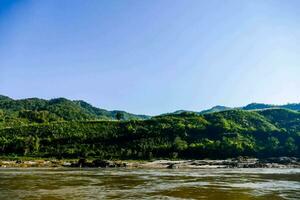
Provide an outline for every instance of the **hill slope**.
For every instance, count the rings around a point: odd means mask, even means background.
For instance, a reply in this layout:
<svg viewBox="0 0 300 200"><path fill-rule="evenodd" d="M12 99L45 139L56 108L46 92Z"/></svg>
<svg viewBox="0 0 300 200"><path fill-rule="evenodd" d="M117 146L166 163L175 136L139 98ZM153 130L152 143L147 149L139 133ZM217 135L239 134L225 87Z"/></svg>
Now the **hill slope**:
<svg viewBox="0 0 300 200"><path fill-rule="evenodd" d="M299 123L300 113L282 109L272 109L268 110L256 111L233 110L211 113L203 115L192 113L171 114L154 117L148 120L114 121L72 121L18 125L0 129L0 155L13 155L66 158L91 157L110 159L139 159L162 158L182 158L186 159L209 158L219 158L245 156L265 157L270 156L300 156L300 128Z"/></svg>
<svg viewBox="0 0 300 200"><path fill-rule="evenodd" d="M300 104L295 104L297 103L292 104L280 105L264 104L260 103L252 103L242 107L235 107L237 108L232 107L220 106L215 106L209 109L198 112L196 112L194 113L204 114L218 112L229 110L246 110L250 111L257 110L272 109L276 108L287 109L295 111L300 111ZM184 111L180 112L181 113ZM174 113L176 113L175 111Z"/></svg>
<svg viewBox="0 0 300 200"><path fill-rule="evenodd" d="M17 100L12 99L4 96L0 96L0 109L7 116L11 118L20 119L34 120L34 116L44 118L36 121L36 122L51 121L59 121L63 120L68 121L96 120L112 120L116 119L116 114L119 113L119 117L123 120L136 119L146 119L150 117L143 115L137 115L129 113L122 111L109 111L102 109L97 108L83 101L73 101L63 98L59 98L48 100L40 99L36 98L32 98Z"/></svg>

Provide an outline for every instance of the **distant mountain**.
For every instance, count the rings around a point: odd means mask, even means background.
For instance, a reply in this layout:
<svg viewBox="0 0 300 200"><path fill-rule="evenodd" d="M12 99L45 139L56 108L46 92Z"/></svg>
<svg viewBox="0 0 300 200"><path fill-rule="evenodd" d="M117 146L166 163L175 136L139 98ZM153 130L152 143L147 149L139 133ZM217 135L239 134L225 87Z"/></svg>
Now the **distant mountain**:
<svg viewBox="0 0 300 200"><path fill-rule="evenodd" d="M12 99L6 96L2 95L0 95L0 101L3 100L12 100Z"/></svg>
<svg viewBox="0 0 300 200"><path fill-rule="evenodd" d="M178 115L186 113L184 114L192 114L190 113L199 114L204 114L217 112L229 110L233 109L233 108L217 105L219 106L215 106L209 109L198 112L196 111L183 110L179 110L175 111L176 112L161 114L164 115L174 115L178 114Z"/></svg>
<svg viewBox="0 0 300 200"><path fill-rule="evenodd" d="M252 103L247 105L241 108L244 110L255 110L266 109L278 107L274 105L265 104L257 103Z"/></svg>
<svg viewBox="0 0 300 200"><path fill-rule="evenodd" d="M79 105L90 113L96 116L101 117L103 116L110 119L116 119L117 112L118 113L120 113L123 120L136 119L146 119L150 118L150 116L144 115L138 115L129 113L124 111L116 110L110 111L103 109L97 108L88 103L81 100L77 101L72 101Z"/></svg>
<svg viewBox="0 0 300 200"><path fill-rule="evenodd" d="M268 104L257 103L254 103L250 104L244 107L241 108L244 110L254 110L271 109L278 108L287 109L295 111L300 111L300 103L298 104L294 103L294 104L276 105Z"/></svg>
<svg viewBox="0 0 300 200"><path fill-rule="evenodd" d="M218 112L222 111L231 110L232 108L224 106L223 106L217 105L219 106L215 106L210 109L204 110L199 112L199 114L203 114L210 113Z"/></svg>
<svg viewBox="0 0 300 200"><path fill-rule="evenodd" d="M296 103L292 104L288 104L280 106L278 107L283 108L284 108L296 111L300 111L300 103L296 104Z"/></svg>
<svg viewBox="0 0 300 200"><path fill-rule="evenodd" d="M92 120L113 120L117 119L117 112L120 119L124 120L135 119L146 119L150 116L142 115L137 115L125 112L126 111L110 111L103 109L97 108L84 101L75 101L69 100L65 98L59 98L48 100L33 98L15 100L11 98L0 95L0 110L6 113L9 117L33 118L33 116L38 117L43 117L47 121L55 121L64 120L69 121Z"/></svg>
<svg viewBox="0 0 300 200"><path fill-rule="evenodd" d="M0 95L0 114L3 113L13 121L24 121L25 124L29 121L36 122L67 121L99 120L117 120L115 119L128 120L135 119L140 120L149 119L151 116L143 115L139 115L117 110L110 111L92 106L91 104L81 100L71 100L64 98L57 98L49 100L35 98L31 98L16 100L6 96ZM166 113L159 116L173 115L200 114L200 115L233 110L243 110L250 111L255 110L276 109L274 108L288 109L294 111L300 111L300 104L275 105L258 103L252 103L242 107L237 107L235 108L218 105L206 110L198 112L197 111L179 110L172 113Z"/></svg>
<svg viewBox="0 0 300 200"><path fill-rule="evenodd" d="M170 114L176 114L189 113L197 113L194 111L182 110L178 110Z"/></svg>
<svg viewBox="0 0 300 200"><path fill-rule="evenodd" d="M235 108L223 106L216 106L209 109L198 112L196 113L201 114L206 114L211 113L224 111L231 110L248 110L246 111L256 110L275 109L275 108L288 109L294 111L300 111L300 102L299 104L293 103L295 104L277 105L268 104L258 103L252 103L242 107L235 107ZM177 112L173 113L176 114L176 113Z"/></svg>

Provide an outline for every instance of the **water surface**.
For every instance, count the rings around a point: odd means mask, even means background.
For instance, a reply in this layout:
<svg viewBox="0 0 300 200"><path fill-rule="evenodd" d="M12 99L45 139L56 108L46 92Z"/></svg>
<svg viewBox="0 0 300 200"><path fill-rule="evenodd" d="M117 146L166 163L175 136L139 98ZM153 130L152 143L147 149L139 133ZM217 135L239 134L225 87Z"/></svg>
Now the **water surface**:
<svg viewBox="0 0 300 200"><path fill-rule="evenodd" d="M73 199L77 200L88 199L190 199L251 200L261 200L300 199L300 169L167 169L72 169L33 169L0 169L0 200L23 199L43 199L48 200Z"/></svg>

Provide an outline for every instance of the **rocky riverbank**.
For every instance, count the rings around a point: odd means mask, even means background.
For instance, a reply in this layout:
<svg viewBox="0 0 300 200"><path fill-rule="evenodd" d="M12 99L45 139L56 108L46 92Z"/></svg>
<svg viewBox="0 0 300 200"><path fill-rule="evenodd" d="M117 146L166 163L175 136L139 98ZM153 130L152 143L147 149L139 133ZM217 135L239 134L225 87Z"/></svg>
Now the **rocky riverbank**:
<svg viewBox="0 0 300 200"><path fill-rule="evenodd" d="M275 158L260 159L254 158L237 158L221 160L180 160L176 161L170 160L140 161L122 161L100 160L99 159L91 160L82 159L69 161L65 160L34 160L30 161L14 160L15 161L7 160L0 160L0 167L5 168L14 168L43 167L47 168L62 167L87 168L155 168L164 169L162 168L170 169L185 168L189 169L193 168L195 169L216 168L300 168L300 159L293 157L277 157Z"/></svg>

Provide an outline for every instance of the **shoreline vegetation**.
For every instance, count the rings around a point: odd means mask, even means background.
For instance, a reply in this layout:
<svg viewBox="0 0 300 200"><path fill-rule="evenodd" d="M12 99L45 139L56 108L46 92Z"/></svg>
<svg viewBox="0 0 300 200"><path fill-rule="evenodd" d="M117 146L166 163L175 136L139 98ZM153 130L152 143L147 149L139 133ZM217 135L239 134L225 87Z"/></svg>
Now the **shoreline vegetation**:
<svg viewBox="0 0 300 200"><path fill-rule="evenodd" d="M149 117L135 115L119 111L109 111L97 108L83 101L73 101L62 98L46 100L36 98L16 100L0 95L0 158L18 157L13 162L3 158L2 166L71 166L77 167L126 166L146 166L166 168L193 167L269 167L298 166L300 155L300 104L288 104L288 109L268 107L255 104L239 109L218 109L207 113L187 112L172 113ZM286 163L267 159L272 158L288 158ZM257 160L245 159L227 159L230 158L258 158ZM158 161L164 158L168 161ZM41 162L37 162L40 157Z"/></svg>
<svg viewBox="0 0 300 200"><path fill-rule="evenodd" d="M0 158L0 168L126 168L133 169L131 168L158 169L207 169L230 168L300 168L300 159L293 157L277 157L260 159L256 158L249 158L237 157L239 158L223 159L182 160L114 160L86 159L64 159L60 160L54 159L48 159L36 158L32 159L26 158L22 159L14 158Z"/></svg>

